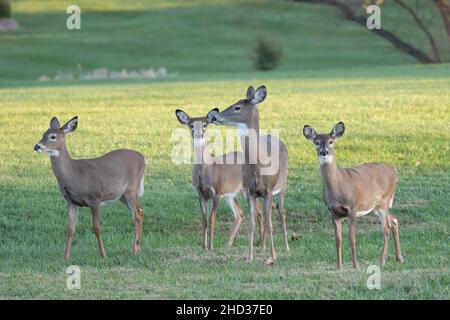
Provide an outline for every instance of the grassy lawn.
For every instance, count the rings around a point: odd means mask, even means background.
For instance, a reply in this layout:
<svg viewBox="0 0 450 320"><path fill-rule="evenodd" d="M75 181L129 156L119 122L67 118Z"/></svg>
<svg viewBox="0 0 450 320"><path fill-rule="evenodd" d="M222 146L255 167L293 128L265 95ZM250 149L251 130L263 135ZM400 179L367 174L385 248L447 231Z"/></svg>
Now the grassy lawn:
<svg viewBox="0 0 450 320"><path fill-rule="evenodd" d="M0 35L0 45L9 49L0 51L0 134L3 138L0 154L0 298L102 298L169 298L330 299L347 298L370 299L450 299L449 239L450 151L450 65L421 66L386 43L353 25L341 24L333 30L333 13L319 6L292 7L272 1L198 1L132 2L123 10L120 1L90 2L85 28L79 34L64 30L65 7L64 1L13 1L22 29L16 33ZM180 126L173 112L179 107L194 115L203 115L213 107L223 108L243 97L248 84L268 86L268 98L260 107L261 129L278 129L289 150L290 168L286 201L288 232L300 234L300 240L290 242L291 253L284 253L278 219L274 221L278 260L274 266L266 267L261 253L252 264L245 262L247 224L245 219L232 251L225 251L226 238L232 222L232 215L223 202L219 210L214 252L201 250L201 217L196 194L191 185L191 165L174 165L171 159L171 133ZM96 157L112 149L125 147L141 151L149 161L144 196L141 200L145 213L142 253L135 255L131 252L133 228L130 213L119 203L103 206L101 219L107 258L100 259L88 209L81 208L70 261L63 260L67 216L65 203L58 190L47 156L33 153L33 145L39 141L54 114L63 122L78 114L80 127L67 139L72 158ZM335 271L335 246L331 221L322 199L321 178L314 149L300 131L306 122L320 131L329 131L337 121L344 121L348 130L336 146L337 162L344 167L367 161L380 161L393 164L397 169L400 179L392 212L400 219L400 236L405 263L400 265L395 262L391 240L387 265L381 269L381 290L366 289L367 267L377 263L383 241L377 217L369 216L358 221L357 244L361 271L350 269L351 258L346 227L343 236L344 272ZM136 69L163 66L179 75L158 81L36 82L39 76L62 70L75 73L78 63L88 70L99 67ZM270 73L254 73L248 54L251 39L262 30L283 44L285 55L281 69ZM65 270L70 264L81 267L81 290L67 290ZM330 17L325 22L315 19L314 14ZM79 1L81 7L89 6L88 1Z"/></svg>

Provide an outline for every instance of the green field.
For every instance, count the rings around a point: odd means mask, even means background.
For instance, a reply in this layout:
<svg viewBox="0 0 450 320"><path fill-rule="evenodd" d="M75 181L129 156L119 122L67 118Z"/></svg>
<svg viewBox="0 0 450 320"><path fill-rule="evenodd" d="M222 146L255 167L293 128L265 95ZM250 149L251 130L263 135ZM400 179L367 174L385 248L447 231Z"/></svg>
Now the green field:
<svg viewBox="0 0 450 320"><path fill-rule="evenodd" d="M18 1L12 1L21 29L15 33L0 34L0 135L3 139L0 151L0 298L101 299L113 298L142 299L176 298L181 299L282 299L450 299L449 243L450 147L450 64L423 66L358 26L342 22L334 11L320 6L287 4L279 1L128 1L124 8L119 1L77 1L87 10L82 31L69 32L65 28L66 1ZM268 97L260 107L261 128L278 130L289 151L290 168L286 198L288 233L300 233L300 240L290 242L291 253L284 253L278 219L274 223L278 259L274 266L267 268L260 253L252 264L245 262L247 240L245 219L232 251L225 251L226 239L233 217L223 202L219 210L214 252L201 250L201 216L196 194L191 185L191 165L174 165L171 159L171 133L180 126L173 112L179 107L194 115L204 115L213 107L223 108L243 97L248 84L268 86ZM33 148L55 114L63 122L78 114L79 124L77 131L66 139L73 158L95 157L113 149L126 147L142 152L149 161L144 196L141 200L145 213L142 252L136 256L131 251L133 228L130 213L119 203L103 207L101 219L107 258L100 259L95 237L91 230L91 213L86 209L80 210L70 261L63 260L67 216L65 202L59 193L47 156L34 153ZM380 291L366 288L367 267L377 263L383 241L377 217L369 216L359 220L357 230L357 248L361 271L352 270L346 227L343 236L344 272L335 271L335 244L329 214L322 200L320 171L313 146L303 136L301 130L306 122L321 131L329 131L337 121L344 121L348 130L336 146L337 161L343 167L367 161L381 161L395 165L400 179L392 212L400 219L400 236L405 263L400 265L395 262L391 241L386 266L382 268ZM165 66L171 75L166 79L149 80L37 82L39 76L59 71L76 72L78 63L86 70L104 67L116 70ZM262 32L281 42L285 53L280 70L264 73L254 71L248 56L254 38ZM66 290L66 267L77 264L81 269L81 290Z"/></svg>

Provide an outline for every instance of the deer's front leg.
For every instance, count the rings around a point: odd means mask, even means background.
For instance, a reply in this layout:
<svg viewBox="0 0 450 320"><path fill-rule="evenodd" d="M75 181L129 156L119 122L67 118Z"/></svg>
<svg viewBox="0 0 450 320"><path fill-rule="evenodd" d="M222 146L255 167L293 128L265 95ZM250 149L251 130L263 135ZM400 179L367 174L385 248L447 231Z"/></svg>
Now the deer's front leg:
<svg viewBox="0 0 450 320"><path fill-rule="evenodd" d="M215 223L218 206L219 200L218 198L214 198L213 200L212 207L209 220L209 232L210 236L209 238L208 249L211 250L213 249L214 245L213 246L214 235Z"/></svg>
<svg viewBox="0 0 450 320"><path fill-rule="evenodd" d="M276 259L276 255L274 246L273 235L272 214L272 210L273 196L271 192L269 192L265 195L264 200L265 222L264 233L265 233L269 235L270 254L269 260L268 258L267 263L271 263L275 261Z"/></svg>
<svg viewBox="0 0 450 320"><path fill-rule="evenodd" d="M256 199L253 195L249 194L247 198L249 209L248 233L248 241L249 239L248 250L247 261L253 261L253 241L255 225L256 205Z"/></svg>
<svg viewBox="0 0 450 320"><path fill-rule="evenodd" d="M352 256L352 264L353 268L358 269L359 269L359 266L357 261L356 252L356 217L350 215L349 220L349 238L351 246Z"/></svg>
<svg viewBox="0 0 450 320"><path fill-rule="evenodd" d="M64 259L67 260L70 258L71 243L74 235L78 212L78 208L79 207L74 204L70 203L68 207L68 223L67 230L66 243Z"/></svg>
<svg viewBox="0 0 450 320"><path fill-rule="evenodd" d="M101 236L100 217L100 210L98 206L96 206L91 208L93 223L93 230L95 235L97 239L98 244L101 257L105 257L106 255Z"/></svg>
<svg viewBox="0 0 450 320"><path fill-rule="evenodd" d="M206 249L207 247L207 242L208 236L207 238L208 230L208 201L205 199L200 195L199 196L199 200L201 208L202 214L202 222L203 232L202 245L203 249Z"/></svg>
<svg viewBox="0 0 450 320"><path fill-rule="evenodd" d="M341 270L343 269L342 258L341 246L342 242L341 218L332 216L332 219L334 230L336 245L337 256L336 260L338 269Z"/></svg>

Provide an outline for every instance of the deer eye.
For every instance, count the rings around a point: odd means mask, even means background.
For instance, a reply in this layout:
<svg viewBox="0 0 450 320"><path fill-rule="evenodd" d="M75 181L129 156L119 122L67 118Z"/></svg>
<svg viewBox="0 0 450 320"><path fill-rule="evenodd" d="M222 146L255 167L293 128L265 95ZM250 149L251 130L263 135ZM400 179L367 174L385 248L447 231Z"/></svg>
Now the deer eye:
<svg viewBox="0 0 450 320"><path fill-rule="evenodd" d="M334 141L332 140L330 140L329 143L329 145L332 145Z"/></svg>
<svg viewBox="0 0 450 320"><path fill-rule="evenodd" d="M320 142L318 141L316 141L314 142L316 146L319 146Z"/></svg>
<svg viewBox="0 0 450 320"><path fill-rule="evenodd" d="M241 109L241 107L239 106L235 106L234 109L234 111L239 112Z"/></svg>
<svg viewBox="0 0 450 320"><path fill-rule="evenodd" d="M55 134L51 134L50 136L49 134L49 140L54 141L56 141L56 135Z"/></svg>
<svg viewBox="0 0 450 320"><path fill-rule="evenodd" d="M192 130L194 127L194 125L193 124L189 124L189 126Z"/></svg>

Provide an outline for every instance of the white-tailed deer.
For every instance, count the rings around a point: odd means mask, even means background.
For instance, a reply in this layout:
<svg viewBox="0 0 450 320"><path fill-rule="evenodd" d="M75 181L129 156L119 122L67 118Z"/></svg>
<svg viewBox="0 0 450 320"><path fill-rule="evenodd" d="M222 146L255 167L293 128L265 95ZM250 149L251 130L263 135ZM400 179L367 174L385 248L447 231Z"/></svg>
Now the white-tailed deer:
<svg viewBox="0 0 450 320"><path fill-rule="evenodd" d="M388 212L392 205L397 182L397 176L394 168L380 163L366 163L350 168L339 168L336 163L334 151L334 142L344 134L345 128L344 123L338 122L329 134L317 134L312 127L305 125L303 129L304 136L314 144L318 155L323 182L323 199L331 214L335 236L337 252L337 267L342 270L341 239L341 219L345 217L349 218L349 235L352 253L352 263L354 268L358 268L356 253L356 218L361 217L373 211L379 218L385 236L380 259L381 266L385 264L390 233L391 228L394 234L396 261L403 262L400 246L398 226L398 219Z"/></svg>
<svg viewBox="0 0 450 320"><path fill-rule="evenodd" d="M247 260L253 261L253 238L255 225L256 199L260 197L264 197L265 224L261 250L265 251L265 238L269 233L270 249L270 256L267 261L268 264L274 263L276 256L273 240L272 213L273 196L278 194L278 201L277 205L283 229L284 243L286 250L289 251L285 219L284 200L288 170L288 155L287 148L279 138L271 135L260 137L258 104L265 100L267 93L265 85L260 87L255 91L251 85L247 90L246 98L238 101L214 116L213 123L220 125L231 125L239 128L241 144L244 154L243 176L244 188L246 192L250 211L249 224L249 240ZM264 170L275 164L275 170ZM268 154L267 149L274 153Z"/></svg>
<svg viewBox="0 0 450 320"><path fill-rule="evenodd" d="M189 128L191 135L194 140L194 148L199 147L197 151L201 154L200 163L195 163L193 169L193 185L198 194L202 212L203 228L203 248L213 249L213 244L216 215L219 203L222 198L225 198L234 215L234 224L230 233L227 247L231 248L233 242L240 227L243 217L243 212L237 201L237 195L243 191L242 168L242 153L238 152L229 153L221 156L213 157L208 148L205 133L214 116L220 111L217 108L210 111L206 117L191 117L184 111L177 109L176 114L178 121ZM260 242L262 239L262 223L261 210L258 210L258 216L260 223ZM209 228L209 242L208 239L208 226ZM212 201L212 206L208 204Z"/></svg>
<svg viewBox="0 0 450 320"><path fill-rule="evenodd" d="M144 179L146 167L146 161L143 155L133 150L114 150L98 158L77 160L71 159L67 149L65 139L67 134L73 132L78 126L78 117L73 118L61 127L57 118L53 117L50 123L50 127L43 135L42 139L35 145L34 150L38 152L47 152L50 156L52 169L57 179L59 188L68 205L68 221L66 245L64 258L68 260L70 256L71 244L75 228L79 207L89 207L92 213L93 223L93 230L96 236L101 256L105 257L105 250L101 239L100 216L100 207L109 202L120 200L132 213L135 225L133 247L133 252L140 251L141 237L144 217L143 210L138 203L137 198L143 195L144 189Z"/></svg>

